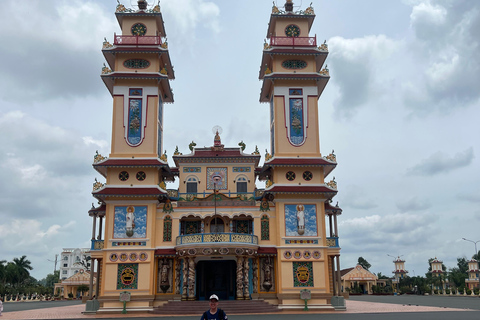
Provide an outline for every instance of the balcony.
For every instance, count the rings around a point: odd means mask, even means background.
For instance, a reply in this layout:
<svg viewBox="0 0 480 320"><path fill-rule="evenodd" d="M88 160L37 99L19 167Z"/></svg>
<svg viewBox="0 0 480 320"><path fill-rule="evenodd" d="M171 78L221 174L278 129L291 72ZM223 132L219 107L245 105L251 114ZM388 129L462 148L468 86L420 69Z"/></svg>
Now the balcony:
<svg viewBox="0 0 480 320"><path fill-rule="evenodd" d="M132 36L116 35L115 33L114 40L114 45L117 46L133 46L146 45L159 46L163 43L160 36Z"/></svg>
<svg viewBox="0 0 480 320"><path fill-rule="evenodd" d="M91 240L92 244L91 242L91 250L102 250L104 247L104 240Z"/></svg>
<svg viewBox="0 0 480 320"><path fill-rule="evenodd" d="M181 235L176 238L176 246L198 244L243 244L258 245L258 238L256 235L237 233L200 233L202 234L197 234Z"/></svg>
<svg viewBox="0 0 480 320"><path fill-rule="evenodd" d="M328 247L335 248L339 248L339 244L338 237L327 237L326 242Z"/></svg>
<svg viewBox="0 0 480 320"><path fill-rule="evenodd" d="M297 46L302 47L316 47L317 45L316 36L314 37L282 37L272 36L270 39L270 46L286 46L293 47Z"/></svg>

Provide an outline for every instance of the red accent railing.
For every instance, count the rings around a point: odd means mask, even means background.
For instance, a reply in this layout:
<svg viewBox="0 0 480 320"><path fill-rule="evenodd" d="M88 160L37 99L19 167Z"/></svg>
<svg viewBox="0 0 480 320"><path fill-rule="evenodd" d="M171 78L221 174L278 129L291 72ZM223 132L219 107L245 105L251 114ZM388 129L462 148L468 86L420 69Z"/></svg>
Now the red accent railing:
<svg viewBox="0 0 480 320"><path fill-rule="evenodd" d="M308 47L312 46L313 47L317 45L316 39L316 35L315 37L282 37L272 36L270 39L270 46L299 46Z"/></svg>
<svg viewBox="0 0 480 320"><path fill-rule="evenodd" d="M115 33L114 38L114 45L120 46L123 45L160 45L162 44L161 37L159 36L132 36L116 35Z"/></svg>

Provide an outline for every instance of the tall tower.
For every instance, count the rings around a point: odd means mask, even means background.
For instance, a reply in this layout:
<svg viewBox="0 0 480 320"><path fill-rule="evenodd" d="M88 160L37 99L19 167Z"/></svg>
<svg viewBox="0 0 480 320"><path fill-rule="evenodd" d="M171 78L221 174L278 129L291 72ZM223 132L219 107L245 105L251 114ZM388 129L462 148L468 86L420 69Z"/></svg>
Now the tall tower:
<svg viewBox="0 0 480 320"><path fill-rule="evenodd" d="M330 304L332 296L340 295L340 273L338 236L336 218L341 212L340 208L329 205L337 192L335 179L325 184L325 178L336 166L336 159L333 153L323 158L320 151L318 101L329 79L329 73L324 63L329 52L326 43L318 46L316 36L310 34L315 15L312 5L304 10L297 10L291 0L287 0L283 8L273 6L267 31L259 74L259 79L263 81L260 96L260 102L268 103L270 108L269 126L270 130L270 150L265 157L265 162L259 178L266 180L265 193L274 195L279 238L279 254L278 275L284 282L278 293L279 300L290 301L284 305L299 303L290 297L301 288L311 290L313 304L318 306ZM330 221L330 237L328 236L325 218L328 214Z"/></svg>
<svg viewBox="0 0 480 320"><path fill-rule="evenodd" d="M479 264L477 260L473 259L471 259L468 263L468 274L469 276L465 281L468 286L469 289L472 290L479 287Z"/></svg>
<svg viewBox="0 0 480 320"><path fill-rule="evenodd" d="M430 263L432 277L440 278L440 281L441 285L437 285L432 289L444 289L445 284L444 279L445 281L443 274L444 274L443 267L443 261L439 260L435 257Z"/></svg>
<svg viewBox="0 0 480 320"><path fill-rule="evenodd" d="M394 261L395 269L392 273L394 273L394 278L392 281L393 284L397 286L397 289L399 289L398 285L399 285L401 279L405 278L405 277L408 272L409 271L405 270L405 260L401 259L399 255Z"/></svg>
<svg viewBox="0 0 480 320"><path fill-rule="evenodd" d="M108 159L97 154L93 166L106 180L105 184L98 182L94 185L93 196L98 199L101 206L90 210L90 215L100 220L99 236L95 237L95 221L92 234L92 265L98 260L96 272L100 275L97 296L103 309L117 308L121 305L118 301L119 292L131 290L132 297L139 309L150 310L155 296L156 267L155 254L157 229L156 212L158 203L167 199L164 180L172 178L166 157L163 153L163 104L173 102L173 95L169 82L174 76L166 41L166 35L162 16L159 5L151 6L145 0L139 0L135 8L129 9L119 3L115 14L121 30L121 35L114 34L113 45L105 40L102 51L108 64L103 67L101 77L113 98L113 113L111 151ZM105 220L104 235L106 240L102 240L103 216Z"/></svg>

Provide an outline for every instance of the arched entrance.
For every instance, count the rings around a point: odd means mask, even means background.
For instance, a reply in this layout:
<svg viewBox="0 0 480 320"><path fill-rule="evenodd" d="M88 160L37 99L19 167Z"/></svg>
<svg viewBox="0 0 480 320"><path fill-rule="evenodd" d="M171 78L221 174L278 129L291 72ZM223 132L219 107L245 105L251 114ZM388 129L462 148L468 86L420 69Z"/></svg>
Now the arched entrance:
<svg viewBox="0 0 480 320"><path fill-rule="evenodd" d="M207 300L211 294L216 294L222 300L231 300L235 299L235 294L236 262L232 260L227 260L225 261L199 261L197 265L197 286L196 291L198 300Z"/></svg>

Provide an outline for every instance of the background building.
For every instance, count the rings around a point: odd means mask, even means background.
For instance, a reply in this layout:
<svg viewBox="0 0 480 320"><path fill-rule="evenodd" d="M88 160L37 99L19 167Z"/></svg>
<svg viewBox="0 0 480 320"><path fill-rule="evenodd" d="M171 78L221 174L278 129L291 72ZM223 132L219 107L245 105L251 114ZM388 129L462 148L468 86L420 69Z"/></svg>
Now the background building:
<svg viewBox="0 0 480 320"><path fill-rule="evenodd" d="M81 270L87 271L90 267L90 248L64 248L60 256L60 280L64 280L72 276L77 273Z"/></svg>

